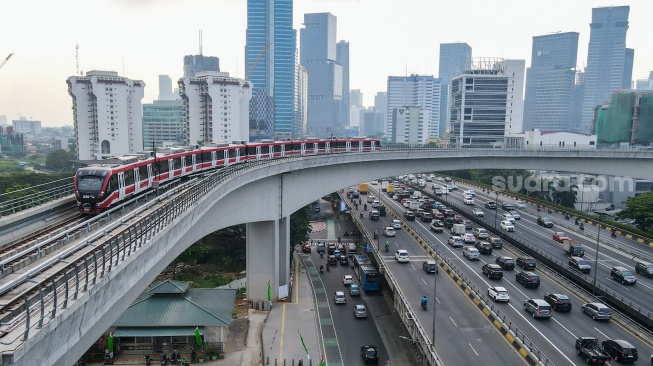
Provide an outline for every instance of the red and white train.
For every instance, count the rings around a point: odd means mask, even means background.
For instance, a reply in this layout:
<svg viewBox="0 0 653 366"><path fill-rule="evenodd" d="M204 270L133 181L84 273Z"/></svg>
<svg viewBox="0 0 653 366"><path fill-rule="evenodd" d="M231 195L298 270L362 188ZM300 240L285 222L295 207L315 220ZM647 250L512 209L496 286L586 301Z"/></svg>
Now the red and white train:
<svg viewBox="0 0 653 366"><path fill-rule="evenodd" d="M74 186L78 209L85 214L97 214L118 203L149 190L155 186L176 179L238 163L255 160L266 160L291 156L299 156L321 154L334 154L348 152L380 151L380 143L379 139L359 138L337 138L333 139L312 139L288 141L277 141L267 140L250 143L244 142L200 147L196 149L186 148L166 148L157 151L156 156L136 155L122 156L102 161L97 164L78 169L74 178Z"/></svg>

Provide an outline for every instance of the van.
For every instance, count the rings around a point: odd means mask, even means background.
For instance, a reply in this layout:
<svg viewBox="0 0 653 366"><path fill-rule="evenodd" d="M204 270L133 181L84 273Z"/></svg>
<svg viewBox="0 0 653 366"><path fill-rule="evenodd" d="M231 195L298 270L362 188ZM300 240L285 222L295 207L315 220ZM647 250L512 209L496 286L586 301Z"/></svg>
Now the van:
<svg viewBox="0 0 653 366"><path fill-rule="evenodd" d="M458 235L462 236L466 233L465 232L466 229L464 224L454 224L451 228L452 235Z"/></svg>
<svg viewBox="0 0 653 366"><path fill-rule="evenodd" d="M380 217L379 211L375 210L374 210L370 212L369 215L370 220L373 220L378 221Z"/></svg>

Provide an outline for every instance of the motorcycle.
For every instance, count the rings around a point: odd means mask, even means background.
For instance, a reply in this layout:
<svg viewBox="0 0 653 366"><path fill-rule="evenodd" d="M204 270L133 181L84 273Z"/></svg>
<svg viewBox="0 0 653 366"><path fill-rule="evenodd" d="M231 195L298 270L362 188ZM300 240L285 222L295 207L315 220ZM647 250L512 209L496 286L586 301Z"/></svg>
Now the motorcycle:
<svg viewBox="0 0 653 366"><path fill-rule="evenodd" d="M375 229L374 234L374 239L378 239L378 233Z"/></svg>
<svg viewBox="0 0 653 366"><path fill-rule="evenodd" d="M146 355L144 358L146 363L146 366L150 366L151 364L151 360L149 356L150 355Z"/></svg>
<svg viewBox="0 0 653 366"><path fill-rule="evenodd" d="M579 225L579 220L577 217L575 220L575 225L579 226L577 225Z"/></svg>
<svg viewBox="0 0 653 366"><path fill-rule="evenodd" d="M349 234L346 230L344 234L343 235L343 236L348 237L349 235Z"/></svg>
<svg viewBox="0 0 653 366"><path fill-rule="evenodd" d="M360 218L363 218L364 216L363 212L360 212Z"/></svg>
<svg viewBox="0 0 653 366"><path fill-rule="evenodd" d="M386 244L385 249L386 252L389 252L389 246L390 245Z"/></svg>
<svg viewBox="0 0 653 366"><path fill-rule="evenodd" d="M425 302L421 302L421 306L423 310L427 310L427 303Z"/></svg>
<svg viewBox="0 0 653 366"><path fill-rule="evenodd" d="M322 264L320 267L320 273L323 274L324 270L324 268Z"/></svg>
<svg viewBox="0 0 653 366"><path fill-rule="evenodd" d="M548 209L547 210L549 214L553 212L552 211L550 208Z"/></svg>
<svg viewBox="0 0 653 366"><path fill-rule="evenodd" d="M320 256L320 258L323 258L324 252L319 252Z"/></svg>
<svg viewBox="0 0 653 366"><path fill-rule="evenodd" d="M579 228L581 231L584 231L584 227L583 223L580 223Z"/></svg>
<svg viewBox="0 0 653 366"><path fill-rule="evenodd" d="M541 212L541 208L538 204L537 211L540 212Z"/></svg>
<svg viewBox="0 0 653 366"><path fill-rule="evenodd" d="M615 231L611 231L611 236L612 238L616 238L617 236Z"/></svg>
<svg viewBox="0 0 653 366"><path fill-rule="evenodd" d="M565 219L567 220L571 219L570 218L569 214L565 214Z"/></svg>

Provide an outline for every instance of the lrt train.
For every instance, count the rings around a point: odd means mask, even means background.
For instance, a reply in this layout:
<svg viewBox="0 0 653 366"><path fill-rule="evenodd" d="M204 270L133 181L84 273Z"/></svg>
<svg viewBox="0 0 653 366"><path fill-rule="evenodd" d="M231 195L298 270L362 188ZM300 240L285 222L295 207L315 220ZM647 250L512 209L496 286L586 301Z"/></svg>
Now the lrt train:
<svg viewBox="0 0 653 366"><path fill-rule="evenodd" d="M283 141L264 140L251 143L243 141L227 144L214 144L193 149L189 147L178 147L161 149L154 154L149 153L121 156L101 161L96 164L78 169L74 178L74 188L79 212L87 214L97 214L125 200L148 191L159 185L170 181L230 165L249 161L266 160L291 156L305 156L321 154L333 154L349 152L367 152L380 150L380 141L377 139L353 138L314 139Z"/></svg>

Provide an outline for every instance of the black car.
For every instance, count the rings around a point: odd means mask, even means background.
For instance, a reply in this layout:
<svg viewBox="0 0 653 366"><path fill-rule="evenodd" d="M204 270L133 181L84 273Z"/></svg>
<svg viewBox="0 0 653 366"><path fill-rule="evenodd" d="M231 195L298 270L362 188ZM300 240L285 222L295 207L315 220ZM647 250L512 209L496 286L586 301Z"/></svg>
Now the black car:
<svg viewBox="0 0 653 366"><path fill-rule="evenodd" d="M378 364L378 354L377 347L372 345L366 345L361 347L361 356L363 360L364 364L372 363L374 364Z"/></svg>
<svg viewBox="0 0 653 366"><path fill-rule="evenodd" d="M487 241L491 244L493 248L500 249L501 249L503 245L503 240L498 237L489 237Z"/></svg>
<svg viewBox="0 0 653 366"><path fill-rule="evenodd" d="M415 221L415 217L416 217L415 213L412 211L407 211L404 213L404 217L409 221Z"/></svg>
<svg viewBox="0 0 653 366"><path fill-rule="evenodd" d="M506 256L499 256L495 261L495 263L505 270L513 270L515 266L515 261L513 258Z"/></svg>
<svg viewBox="0 0 653 366"><path fill-rule="evenodd" d="M427 273L437 273L439 272L438 267L436 261L432 260L427 260L429 261L424 261L422 265L423 270Z"/></svg>
<svg viewBox="0 0 653 366"><path fill-rule="evenodd" d="M496 209L497 207L496 202L492 201L488 201L485 205L486 208L491 209Z"/></svg>
<svg viewBox="0 0 653 366"><path fill-rule="evenodd" d="M340 264L345 265L349 264L348 263L348 256L344 255L342 255L339 259Z"/></svg>
<svg viewBox="0 0 653 366"><path fill-rule="evenodd" d="M333 255L336 249L336 244L334 243L329 243L327 246L327 250L329 255Z"/></svg>
<svg viewBox="0 0 653 366"><path fill-rule="evenodd" d="M531 287L535 288L539 287L540 283L540 279L538 275L532 272L524 271L523 272L519 272L516 276L516 280L518 283L522 283L525 287Z"/></svg>
<svg viewBox="0 0 653 366"><path fill-rule="evenodd" d="M502 204L502 209L506 211L514 210L514 205L510 203L504 202Z"/></svg>
<svg viewBox="0 0 653 366"><path fill-rule="evenodd" d="M623 267L613 267L611 270L611 278L619 282L623 285L633 285L636 283L636 279L629 270Z"/></svg>
<svg viewBox="0 0 653 366"><path fill-rule="evenodd" d="M333 265L337 264L338 261L335 255L329 255L327 259L328 263L328 264Z"/></svg>
<svg viewBox="0 0 653 366"><path fill-rule="evenodd" d="M386 216L386 210L385 206L381 205L378 209L380 216Z"/></svg>
<svg viewBox="0 0 653 366"><path fill-rule="evenodd" d="M480 254L492 254L492 246L489 242L483 241L477 241L475 245L475 246L479 251Z"/></svg>
<svg viewBox="0 0 653 366"><path fill-rule="evenodd" d="M501 267L499 265L495 264L488 263L483 265L482 270L483 274L487 276L489 280L490 279L502 279L503 275L503 271Z"/></svg>
<svg viewBox="0 0 653 366"><path fill-rule="evenodd" d="M653 277L653 264L645 262L637 262L635 268L636 273L643 275L646 277Z"/></svg>
<svg viewBox="0 0 653 366"><path fill-rule="evenodd" d="M538 217L537 220L537 224L543 227L552 228L554 224L552 220L548 218L542 217Z"/></svg>
<svg viewBox="0 0 653 366"><path fill-rule="evenodd" d="M632 362L636 361L638 358L638 353L636 349L633 345L628 342L624 340L606 340L601 343L606 354L607 353L617 361L621 362L625 361Z"/></svg>
<svg viewBox="0 0 653 366"><path fill-rule="evenodd" d="M516 265L521 267L525 270L534 270L536 267L536 261L534 258L526 256L527 257L518 257L516 261Z"/></svg>
<svg viewBox="0 0 653 366"><path fill-rule="evenodd" d="M430 223L432 221L433 217L432 213L430 212L423 212L421 216L421 221L424 222Z"/></svg>
<svg viewBox="0 0 653 366"><path fill-rule="evenodd" d="M445 226L447 229L451 229L453 227L454 223L454 221L452 217L446 217L445 220Z"/></svg>
<svg viewBox="0 0 653 366"><path fill-rule="evenodd" d="M473 222L470 220L464 220L463 222L465 226L466 230L471 230L473 227Z"/></svg>
<svg viewBox="0 0 653 366"><path fill-rule="evenodd" d="M548 293L544 296L544 300L549 303L554 311L565 312L570 312L572 309L572 305L571 301L568 296L563 294L558 294Z"/></svg>

